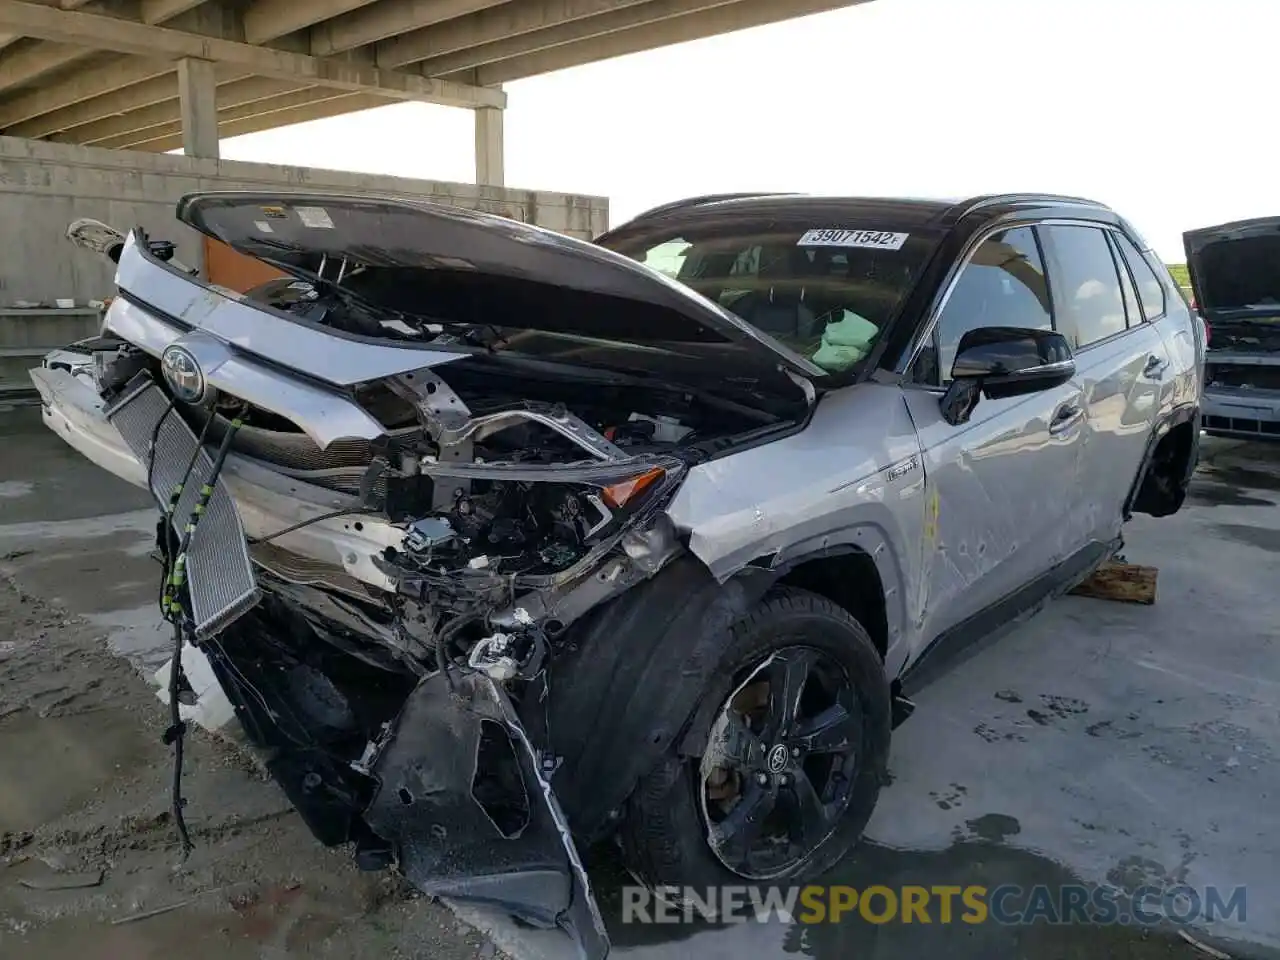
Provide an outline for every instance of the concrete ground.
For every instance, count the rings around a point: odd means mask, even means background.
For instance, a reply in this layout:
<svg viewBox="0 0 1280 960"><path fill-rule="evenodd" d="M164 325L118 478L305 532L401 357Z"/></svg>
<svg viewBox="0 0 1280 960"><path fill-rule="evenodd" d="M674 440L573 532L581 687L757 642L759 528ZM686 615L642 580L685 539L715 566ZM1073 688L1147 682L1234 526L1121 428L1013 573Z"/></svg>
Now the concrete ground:
<svg viewBox="0 0 1280 960"><path fill-rule="evenodd" d="M1158 602L1150 607L1065 598L941 678L917 696L917 714L895 734L888 786L862 845L828 880L852 886L1096 882L1247 886L1245 920L1195 929L1194 936L1234 957L1280 957L1280 806L1280 657L1280 450L1211 441L1187 507L1173 519L1136 519L1128 531L1127 559L1160 567ZM195 960L365 956L456 958L491 955L494 948L440 907L415 897L391 878L359 874L341 853L322 852L276 790L245 757L205 737L195 737L187 782L189 814L199 846L188 865L176 873L167 813L168 752L156 740L166 721L153 695L119 653L149 672L168 656L153 610L158 571L148 555L153 520L144 495L89 465L42 427L35 409L0 414L0 571L13 585L0 584L0 956L148 960L180 950ZM641 926L620 923L622 872L610 850L591 852L593 878L620 958L787 956L889 960L942 953L972 958L1196 957L1198 948L1166 932L1121 927L867 924L861 921L803 928L779 923ZM504 951L523 957L557 957L548 939L485 916L470 914ZM175 904L182 906L154 917L117 922Z"/></svg>

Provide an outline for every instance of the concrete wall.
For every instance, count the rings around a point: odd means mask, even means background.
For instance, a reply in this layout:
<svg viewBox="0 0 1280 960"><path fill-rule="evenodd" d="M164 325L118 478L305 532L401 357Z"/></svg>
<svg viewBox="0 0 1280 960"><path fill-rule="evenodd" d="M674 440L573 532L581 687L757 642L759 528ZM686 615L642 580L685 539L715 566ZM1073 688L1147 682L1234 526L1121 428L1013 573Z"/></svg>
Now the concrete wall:
<svg viewBox="0 0 1280 960"><path fill-rule="evenodd" d="M240 189L413 195L511 217L589 240L608 226L608 202L605 198L351 173L321 169L193 159L187 157L112 150L0 137L0 229L4 235L0 262L0 308L22 300L51 304L57 298L74 298L78 304L111 295L112 264L72 245L64 238L67 225L78 217L94 217L123 230L141 224L152 237L177 241L179 258L189 263L199 262L196 235L173 221L174 204L183 194L204 190Z"/></svg>

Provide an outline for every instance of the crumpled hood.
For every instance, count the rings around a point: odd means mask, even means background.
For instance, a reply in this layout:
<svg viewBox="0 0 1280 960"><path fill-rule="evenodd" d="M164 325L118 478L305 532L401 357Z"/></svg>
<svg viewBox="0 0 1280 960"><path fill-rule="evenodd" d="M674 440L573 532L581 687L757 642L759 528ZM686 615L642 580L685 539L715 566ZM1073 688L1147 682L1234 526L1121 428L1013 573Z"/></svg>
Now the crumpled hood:
<svg viewBox="0 0 1280 960"><path fill-rule="evenodd" d="M190 194L178 202L177 217L187 225L243 253L309 276L344 259L370 266L469 274L528 282L604 297L630 309L599 309L537 319L532 329L625 342L662 341L704 344L728 341L801 376L821 379L826 371L696 292L618 253L541 228L494 215L408 198L223 192Z"/></svg>
<svg viewBox="0 0 1280 960"><path fill-rule="evenodd" d="M1270 306L1280 315L1280 217L1265 217L1202 228L1184 233L1184 247L1198 309L1207 314L1241 311L1266 314Z"/></svg>

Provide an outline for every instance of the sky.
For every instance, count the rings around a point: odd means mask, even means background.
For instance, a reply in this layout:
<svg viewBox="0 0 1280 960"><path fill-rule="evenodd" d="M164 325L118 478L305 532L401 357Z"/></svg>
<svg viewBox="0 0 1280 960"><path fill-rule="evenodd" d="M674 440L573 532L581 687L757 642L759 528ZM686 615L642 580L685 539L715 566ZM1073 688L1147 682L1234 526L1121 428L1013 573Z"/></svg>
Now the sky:
<svg viewBox="0 0 1280 960"><path fill-rule="evenodd" d="M1278 0L877 0L842 10L637 54L506 84L505 163L507 186L608 196L613 226L658 203L702 193L748 190L782 190L834 195L956 197L988 192L1041 191L1085 196L1108 203L1129 219L1167 261L1182 262L1182 230L1236 219L1280 213L1275 62L1280 13ZM400 104L222 141L223 158L467 182L475 181L471 111L424 104Z"/></svg>

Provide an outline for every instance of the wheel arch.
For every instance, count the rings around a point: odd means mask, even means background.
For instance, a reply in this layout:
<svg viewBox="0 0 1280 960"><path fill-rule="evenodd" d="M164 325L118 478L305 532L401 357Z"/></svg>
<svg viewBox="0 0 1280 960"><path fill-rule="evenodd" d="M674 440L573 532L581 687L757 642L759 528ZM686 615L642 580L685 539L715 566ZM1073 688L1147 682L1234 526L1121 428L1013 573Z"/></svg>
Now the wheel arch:
<svg viewBox="0 0 1280 960"><path fill-rule="evenodd" d="M1198 405L1186 404L1175 408L1161 420L1149 438L1142 462L1125 503L1124 519L1128 521L1134 512L1160 517L1175 513L1181 506L1198 460L1200 424L1200 411Z"/></svg>
<svg viewBox="0 0 1280 960"><path fill-rule="evenodd" d="M897 675L897 654L906 631L906 568L887 529L879 523L867 520L793 544L767 557L758 558L752 565L766 567L778 583L802 588L826 597L852 614L870 634L890 675Z"/></svg>

